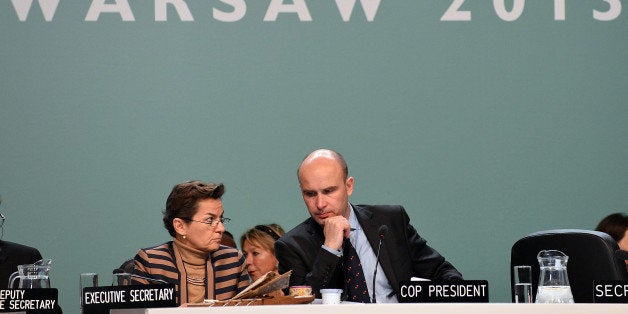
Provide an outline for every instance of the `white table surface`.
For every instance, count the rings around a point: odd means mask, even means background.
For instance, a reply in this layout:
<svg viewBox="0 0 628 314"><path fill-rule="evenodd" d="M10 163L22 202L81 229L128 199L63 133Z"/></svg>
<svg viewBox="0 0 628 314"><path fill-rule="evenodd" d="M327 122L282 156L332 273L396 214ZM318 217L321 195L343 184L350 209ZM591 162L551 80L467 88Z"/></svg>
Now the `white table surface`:
<svg viewBox="0 0 628 314"><path fill-rule="evenodd" d="M599 313L608 314L628 314L628 304L522 304L500 303L435 303L427 304L423 303L403 304L353 304L326 305L318 304L292 305L275 305L240 307L210 307L176 308L133 309L123 310L112 310L111 314L161 314L170 313L193 314L199 313L226 314L319 314L333 314L337 313L350 314L385 314L389 313L400 314L435 314L439 313L474 314L492 313L507 314L587 314Z"/></svg>

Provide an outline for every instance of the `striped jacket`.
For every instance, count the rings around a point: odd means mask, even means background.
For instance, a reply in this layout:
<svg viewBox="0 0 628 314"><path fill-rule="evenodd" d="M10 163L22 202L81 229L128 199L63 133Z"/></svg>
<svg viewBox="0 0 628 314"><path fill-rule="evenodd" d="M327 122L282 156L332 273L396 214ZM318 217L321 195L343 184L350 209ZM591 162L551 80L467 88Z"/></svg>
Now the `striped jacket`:
<svg viewBox="0 0 628 314"><path fill-rule="evenodd" d="M237 249L221 245L217 251L211 253L207 265L207 280L206 299L225 300L231 298L248 286L250 281L246 268L244 257ZM175 284L178 304L188 303L185 269L180 258L179 249L171 241L154 247L140 249L134 259L136 275L154 279L158 279ZM133 279L142 284L148 284L148 281L140 279Z"/></svg>

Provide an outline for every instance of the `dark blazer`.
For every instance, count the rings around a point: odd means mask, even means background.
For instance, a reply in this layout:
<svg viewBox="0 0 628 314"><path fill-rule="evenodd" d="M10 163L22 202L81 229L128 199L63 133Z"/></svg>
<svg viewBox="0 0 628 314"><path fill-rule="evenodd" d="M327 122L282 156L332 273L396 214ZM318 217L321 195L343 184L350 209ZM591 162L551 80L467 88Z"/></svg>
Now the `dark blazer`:
<svg viewBox="0 0 628 314"><path fill-rule="evenodd" d="M37 249L16 243L0 240L0 287L7 287L10 275L17 270L17 265L27 264L31 264L43 258Z"/></svg>
<svg viewBox="0 0 628 314"><path fill-rule="evenodd" d="M409 218L403 206L377 205L353 205L356 216L372 248L376 253L379 240L378 230L381 225L387 225L388 231L383 241L380 254L379 261L395 293L399 298L399 281L410 280L412 276L437 280L462 280L462 275L436 251L430 247L409 222ZM340 265L341 258L321 247L324 242L323 229L310 217L275 242L275 253L279 263L279 272L283 273L292 269L290 285L310 285L320 298L319 290L326 288L340 288L344 290L344 277Z"/></svg>

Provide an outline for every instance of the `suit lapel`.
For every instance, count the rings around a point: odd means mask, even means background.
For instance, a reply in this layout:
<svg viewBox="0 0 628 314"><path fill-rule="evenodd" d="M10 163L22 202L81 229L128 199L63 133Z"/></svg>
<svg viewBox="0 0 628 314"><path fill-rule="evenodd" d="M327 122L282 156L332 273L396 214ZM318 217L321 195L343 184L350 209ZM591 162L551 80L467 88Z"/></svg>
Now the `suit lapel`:
<svg viewBox="0 0 628 314"><path fill-rule="evenodd" d="M377 255L377 249L379 245L379 236L378 232L381 225L385 224L385 221L380 221L376 219L373 219L373 213L368 209L362 206L356 205L352 205L356 214L356 216L362 228L375 255ZM393 270L390 255L390 244L385 244L389 241L385 239L382 244L380 252L379 261L386 276L390 284L394 291L399 291L398 281Z"/></svg>
<svg viewBox="0 0 628 314"><path fill-rule="evenodd" d="M378 237L377 232L379 227L376 221L373 220L373 213L369 210L364 207L357 205L352 205L357 218L371 246L376 253L378 242Z"/></svg>

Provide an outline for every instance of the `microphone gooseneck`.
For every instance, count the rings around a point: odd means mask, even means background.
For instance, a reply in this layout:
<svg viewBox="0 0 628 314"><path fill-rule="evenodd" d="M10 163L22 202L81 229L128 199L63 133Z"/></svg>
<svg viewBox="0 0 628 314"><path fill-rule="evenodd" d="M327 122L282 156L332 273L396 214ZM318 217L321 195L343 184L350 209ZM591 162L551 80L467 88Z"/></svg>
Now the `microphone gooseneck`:
<svg viewBox="0 0 628 314"><path fill-rule="evenodd" d="M5 217L1 212L0 214L0 240L2 240L3 236L4 229L3 228L4 222L6 218ZM0 198L0 204L2 201L1 196ZM0 250L1 252L1 248Z"/></svg>
<svg viewBox="0 0 628 314"><path fill-rule="evenodd" d="M388 229L387 225L381 225L378 230L379 240L378 248L376 256L376 263L373 276L373 284L372 303L376 303L376 278L377 270L379 262L379 257L382 244L383 240L386 235L388 231Z"/></svg>
<svg viewBox="0 0 628 314"><path fill-rule="evenodd" d="M126 275L130 277L141 279L151 282L160 283L167 283L165 280L150 278L134 274L128 273L123 270L119 268L113 270L113 274L121 274Z"/></svg>

